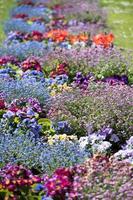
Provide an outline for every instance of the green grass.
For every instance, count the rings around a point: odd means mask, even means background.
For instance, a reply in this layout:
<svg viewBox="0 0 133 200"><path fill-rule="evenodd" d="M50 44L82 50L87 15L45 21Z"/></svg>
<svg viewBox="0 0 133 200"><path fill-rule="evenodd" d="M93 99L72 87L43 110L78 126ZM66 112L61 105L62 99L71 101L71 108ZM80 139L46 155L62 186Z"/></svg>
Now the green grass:
<svg viewBox="0 0 133 200"><path fill-rule="evenodd" d="M109 12L107 22L111 30L115 35L116 37L115 44L123 48L126 48L133 49L133 0L101 0L101 4L107 9L109 10Z"/></svg>
<svg viewBox="0 0 133 200"><path fill-rule="evenodd" d="M4 40L5 36L3 29L3 25L5 20L9 18L11 8L14 6L15 2L15 0L0 0L0 43Z"/></svg>

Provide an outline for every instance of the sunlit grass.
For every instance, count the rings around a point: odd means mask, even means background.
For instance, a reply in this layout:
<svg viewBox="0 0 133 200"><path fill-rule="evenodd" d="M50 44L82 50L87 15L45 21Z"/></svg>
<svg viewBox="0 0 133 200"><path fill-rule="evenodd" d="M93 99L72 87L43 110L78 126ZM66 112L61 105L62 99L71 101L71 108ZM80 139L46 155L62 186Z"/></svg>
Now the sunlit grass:
<svg viewBox="0 0 133 200"><path fill-rule="evenodd" d="M15 2L15 0L0 0L0 44L1 42L5 37L5 35L3 29L3 25L5 20L9 18L7 17L9 17L11 8L14 6Z"/></svg>
<svg viewBox="0 0 133 200"><path fill-rule="evenodd" d="M109 11L108 19L107 20L112 32L115 34L116 38L115 43L119 46L120 46L124 48L128 48L133 49L133 0L101 0L102 6L109 9L110 13Z"/></svg>

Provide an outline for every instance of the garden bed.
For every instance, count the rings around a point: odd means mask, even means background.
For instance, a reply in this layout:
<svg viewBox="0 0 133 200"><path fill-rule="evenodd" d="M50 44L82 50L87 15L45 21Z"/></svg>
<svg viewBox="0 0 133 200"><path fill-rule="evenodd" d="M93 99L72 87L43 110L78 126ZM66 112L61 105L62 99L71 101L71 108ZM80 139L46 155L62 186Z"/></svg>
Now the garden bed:
<svg viewBox="0 0 133 200"><path fill-rule="evenodd" d="M132 102L133 98L133 55L131 49L130 51L119 48L114 45L115 35L110 32L106 21L107 17L107 13L99 6L99 1L77 0L70 1L58 0L54 1L44 0L17 0L11 12L9 20L5 21L4 29L6 37L0 48L0 200L81 200L98 200L103 199L112 200L116 199L133 200L133 113L133 106Z"/></svg>

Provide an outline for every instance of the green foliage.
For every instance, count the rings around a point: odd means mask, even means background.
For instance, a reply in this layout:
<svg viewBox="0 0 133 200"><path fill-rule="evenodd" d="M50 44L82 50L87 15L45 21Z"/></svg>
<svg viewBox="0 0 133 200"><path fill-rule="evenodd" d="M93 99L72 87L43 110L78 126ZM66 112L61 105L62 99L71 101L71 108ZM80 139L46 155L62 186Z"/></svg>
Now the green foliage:
<svg viewBox="0 0 133 200"><path fill-rule="evenodd" d="M21 187L20 192L19 190L19 195L17 195L18 198L22 200L41 200L43 195L44 195L44 192L37 193L37 194L33 191L31 187L30 186L28 187ZM1 200L5 199L9 199L13 197L14 196L13 193L8 190L4 189L3 189L1 190L0 191L0 198Z"/></svg>
<svg viewBox="0 0 133 200"><path fill-rule="evenodd" d="M46 136L50 135L54 135L55 132L53 128L52 127L52 123L49 119L45 118L41 118L38 120L38 124L42 126L41 133Z"/></svg>

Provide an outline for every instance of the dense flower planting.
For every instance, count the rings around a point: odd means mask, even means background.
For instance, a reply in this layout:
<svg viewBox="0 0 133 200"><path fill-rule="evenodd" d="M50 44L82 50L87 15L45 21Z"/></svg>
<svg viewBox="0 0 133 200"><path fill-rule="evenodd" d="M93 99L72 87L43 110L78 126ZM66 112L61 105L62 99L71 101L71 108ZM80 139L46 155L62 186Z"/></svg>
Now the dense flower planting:
<svg viewBox="0 0 133 200"><path fill-rule="evenodd" d="M100 7L99 1L83 0L16 0L16 7L12 9L10 19L5 22L4 27L6 38L0 46L0 200L106 200L133 200L133 102L133 60L132 51L121 49L115 46L115 35L109 31L106 22L106 17L107 13Z"/></svg>

